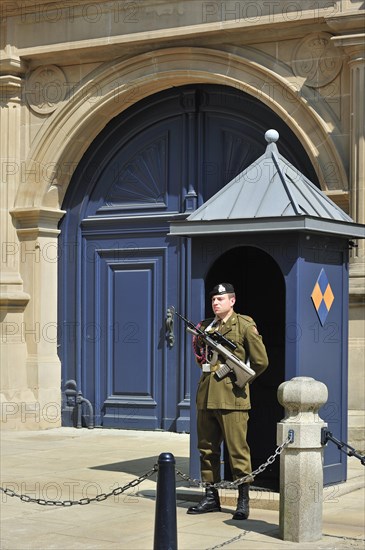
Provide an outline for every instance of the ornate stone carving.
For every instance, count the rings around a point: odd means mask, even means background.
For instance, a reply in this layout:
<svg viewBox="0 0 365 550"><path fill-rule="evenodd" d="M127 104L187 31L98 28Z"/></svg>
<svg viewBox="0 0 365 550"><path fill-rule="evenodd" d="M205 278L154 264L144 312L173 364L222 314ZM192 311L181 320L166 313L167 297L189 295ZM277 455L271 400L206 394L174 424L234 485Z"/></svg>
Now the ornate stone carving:
<svg viewBox="0 0 365 550"><path fill-rule="evenodd" d="M333 44L331 40L331 35L327 33L317 33L309 36L302 40L297 47L294 53L292 64L295 75L301 78L305 78L305 84L310 87L317 88L324 86L336 78L340 71L342 66L342 60L340 51Z"/></svg>
<svg viewBox="0 0 365 550"><path fill-rule="evenodd" d="M49 66L40 67L36 69L28 76L25 88L26 100L31 109L37 113L42 114L50 114L55 110L60 102L64 100L67 90L67 80L62 70L58 67L54 65L47 65Z"/></svg>

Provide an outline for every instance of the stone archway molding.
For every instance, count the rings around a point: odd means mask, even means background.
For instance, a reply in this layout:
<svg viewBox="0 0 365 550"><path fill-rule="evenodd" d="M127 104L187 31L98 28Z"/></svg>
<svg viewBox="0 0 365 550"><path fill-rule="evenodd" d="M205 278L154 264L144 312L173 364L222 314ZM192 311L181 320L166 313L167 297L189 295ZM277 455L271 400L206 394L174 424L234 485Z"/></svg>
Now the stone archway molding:
<svg viewBox="0 0 365 550"><path fill-rule="evenodd" d="M322 189L327 190L331 188L327 181L327 174L331 174L332 189L346 189L347 177L334 143L329 137L331 130L329 126L290 82L289 75L280 75L251 58L255 50L250 49L250 59L228 51L203 48L177 47L144 53L130 59L110 62L99 67L89 74L71 93L67 101L50 116L34 142L27 159L24 172L27 177L22 177L15 203L15 211L31 208L61 209L64 196L74 171L82 156L98 134L112 118L133 104L146 97L169 87L195 83L221 84L237 88L260 99L281 117L302 142L317 172ZM261 62L263 54L258 52L257 59Z"/></svg>

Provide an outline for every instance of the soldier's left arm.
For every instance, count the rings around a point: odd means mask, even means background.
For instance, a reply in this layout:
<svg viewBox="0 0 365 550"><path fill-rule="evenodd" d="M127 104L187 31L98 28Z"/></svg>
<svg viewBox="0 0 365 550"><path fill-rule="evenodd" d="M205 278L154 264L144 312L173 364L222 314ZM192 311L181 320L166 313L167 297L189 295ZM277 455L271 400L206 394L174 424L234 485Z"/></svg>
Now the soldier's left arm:
<svg viewBox="0 0 365 550"><path fill-rule="evenodd" d="M254 323L247 327L244 338L244 345L246 353L250 360L250 365L252 369L256 372L255 378L264 372L267 367L269 363L267 354L265 346L262 337L259 333L257 328Z"/></svg>

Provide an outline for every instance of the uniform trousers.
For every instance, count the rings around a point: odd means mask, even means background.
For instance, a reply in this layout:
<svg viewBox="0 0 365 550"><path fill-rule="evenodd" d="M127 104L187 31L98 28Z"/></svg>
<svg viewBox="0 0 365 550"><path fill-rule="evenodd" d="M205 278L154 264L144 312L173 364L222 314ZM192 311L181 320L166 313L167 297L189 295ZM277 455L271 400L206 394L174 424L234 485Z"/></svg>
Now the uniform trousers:
<svg viewBox="0 0 365 550"><path fill-rule="evenodd" d="M224 440L228 453L233 480L237 479L251 473L251 464L250 449L246 441L247 431L247 426L249 415L247 411L235 410L213 409L198 409L197 416L198 448L200 452L200 460L202 481L213 483L218 483L221 479L220 473L221 455L221 443Z"/></svg>

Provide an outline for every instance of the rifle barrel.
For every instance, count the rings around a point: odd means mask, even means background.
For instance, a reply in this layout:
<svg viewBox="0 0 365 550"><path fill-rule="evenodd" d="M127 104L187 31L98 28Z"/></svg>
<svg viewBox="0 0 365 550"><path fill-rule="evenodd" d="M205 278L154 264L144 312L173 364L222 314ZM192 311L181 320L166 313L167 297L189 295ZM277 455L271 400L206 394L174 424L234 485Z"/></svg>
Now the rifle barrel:
<svg viewBox="0 0 365 550"><path fill-rule="evenodd" d="M191 330L191 333L193 330L195 334L197 333L202 336L206 335L210 337L214 342L225 345L229 350L234 351L238 346L219 332L214 332L209 334L197 327L190 321L184 317L184 316L177 312L173 306L171 306L171 311L183 320Z"/></svg>

